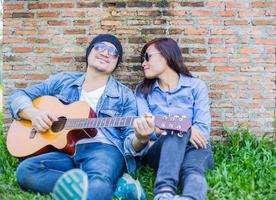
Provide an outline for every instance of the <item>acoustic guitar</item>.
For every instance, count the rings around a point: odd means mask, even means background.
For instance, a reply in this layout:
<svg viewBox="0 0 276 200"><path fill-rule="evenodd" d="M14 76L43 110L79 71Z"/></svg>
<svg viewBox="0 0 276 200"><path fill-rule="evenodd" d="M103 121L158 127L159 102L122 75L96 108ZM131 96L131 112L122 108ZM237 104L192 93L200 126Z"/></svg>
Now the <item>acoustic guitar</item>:
<svg viewBox="0 0 276 200"><path fill-rule="evenodd" d="M44 153L58 150L74 156L76 142L82 139L94 137L97 133L96 128L103 127L121 127L132 126L134 120L138 117L113 117L97 118L95 113L85 101L78 101L68 105L65 105L55 97L49 96L43 96L33 100L33 104L37 109L46 111L53 114L58 117L58 121L53 122L52 126L48 131L41 133L37 132L32 126L31 121L25 120L14 120L9 129L7 135L7 147L10 154L16 157L27 157ZM155 126L160 129L176 131L183 133L187 132L191 126L191 122L189 118L158 116L155 116Z"/></svg>

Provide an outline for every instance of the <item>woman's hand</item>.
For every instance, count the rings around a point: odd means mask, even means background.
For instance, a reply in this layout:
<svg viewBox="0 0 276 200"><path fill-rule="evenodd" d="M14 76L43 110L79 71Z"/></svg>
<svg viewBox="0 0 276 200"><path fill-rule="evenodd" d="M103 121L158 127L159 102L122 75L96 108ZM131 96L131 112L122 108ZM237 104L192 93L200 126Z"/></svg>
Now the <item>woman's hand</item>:
<svg viewBox="0 0 276 200"><path fill-rule="evenodd" d="M191 133L190 142L196 149L201 148L205 148L206 150L208 142L207 141L201 132L196 128L192 126Z"/></svg>
<svg viewBox="0 0 276 200"><path fill-rule="evenodd" d="M143 144L147 143L150 139L151 134L154 132L154 118L151 114L147 113L146 112L144 117L140 117L135 119L133 124L135 131L135 135L139 142Z"/></svg>

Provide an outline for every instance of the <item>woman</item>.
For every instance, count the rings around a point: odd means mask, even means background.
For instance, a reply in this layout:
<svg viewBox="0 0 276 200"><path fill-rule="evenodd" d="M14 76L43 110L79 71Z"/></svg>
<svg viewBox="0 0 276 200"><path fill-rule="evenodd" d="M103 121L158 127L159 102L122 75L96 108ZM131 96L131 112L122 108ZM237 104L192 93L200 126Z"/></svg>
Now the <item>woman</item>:
<svg viewBox="0 0 276 200"><path fill-rule="evenodd" d="M184 66L181 51L174 39L166 38L152 40L145 45L141 52L141 60L145 78L143 82L137 86L136 93L139 115L144 116L134 120L135 136L132 141L133 147L137 152L148 144L148 150L143 158L151 167L157 170L157 174L154 187L155 200L172 199L205 199L207 194L208 186L205 177L205 173L209 168L213 167L213 158L211 148L209 141L210 135L210 125L211 119L209 110L208 95L207 88L203 81L193 77L187 68ZM176 134L159 134L163 131L154 129L154 116L184 116L191 119L192 126L189 132L180 137ZM176 196L177 185L181 185L182 193L180 196ZM151 147L148 140L157 140Z"/></svg>

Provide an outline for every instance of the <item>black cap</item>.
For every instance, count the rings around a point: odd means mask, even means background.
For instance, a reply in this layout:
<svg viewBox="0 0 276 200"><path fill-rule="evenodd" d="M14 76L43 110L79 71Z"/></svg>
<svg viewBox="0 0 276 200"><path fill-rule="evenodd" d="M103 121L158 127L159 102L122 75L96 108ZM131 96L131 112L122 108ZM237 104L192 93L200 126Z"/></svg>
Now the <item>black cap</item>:
<svg viewBox="0 0 276 200"><path fill-rule="evenodd" d="M113 36L115 35L107 34L101 34L97 36L91 41L91 42L86 51L86 64L88 67L88 57L94 45L95 44L101 42L108 42L114 45L116 48L119 54L119 56L118 61L116 65L117 67L122 60L123 50L120 42L117 37Z"/></svg>

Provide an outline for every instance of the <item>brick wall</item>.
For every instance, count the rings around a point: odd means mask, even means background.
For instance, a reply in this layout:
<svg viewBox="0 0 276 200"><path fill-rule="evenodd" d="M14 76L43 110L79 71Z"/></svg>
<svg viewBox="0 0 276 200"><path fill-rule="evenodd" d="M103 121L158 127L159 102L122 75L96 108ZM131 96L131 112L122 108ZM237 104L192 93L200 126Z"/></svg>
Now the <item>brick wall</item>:
<svg viewBox="0 0 276 200"><path fill-rule="evenodd" d="M7 95L15 88L22 88L41 81L50 75L62 71L81 71L85 70L83 55L88 44L94 36L100 33L114 33L121 39L125 53L123 63L115 74L118 79L132 87L143 77L140 70L139 53L145 42L157 37L167 36L176 40L182 49L186 64L194 75L198 76L206 82L210 91L213 134L219 134L223 124L230 127L234 127L238 125L249 126L255 134L274 133L273 124L275 108L275 77L276 69L275 64L276 26L275 11L276 3L272 1L235 1L224 0L216 1L185 1L181 0L167 1L132 1L128 0L106 1L39 1L5 1L4 6L3 72L4 94L4 105ZM6 126L11 122L9 112L4 108L4 122Z"/></svg>

